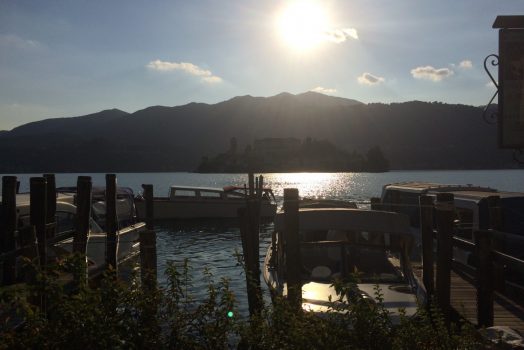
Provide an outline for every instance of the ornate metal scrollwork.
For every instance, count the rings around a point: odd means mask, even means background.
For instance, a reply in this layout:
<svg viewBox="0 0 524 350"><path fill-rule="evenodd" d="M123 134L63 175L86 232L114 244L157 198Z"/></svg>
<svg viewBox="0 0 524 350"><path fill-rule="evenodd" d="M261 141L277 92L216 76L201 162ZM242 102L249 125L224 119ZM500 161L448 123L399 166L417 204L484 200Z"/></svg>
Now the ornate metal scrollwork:
<svg viewBox="0 0 524 350"><path fill-rule="evenodd" d="M493 111L488 116L488 112L493 101L498 94L499 90L498 84L489 70L488 65L489 59L491 66L498 66L499 62L499 57L495 54L489 54L484 60L484 68L486 72L490 78L496 88L497 89L488 103L485 107L482 116L486 123L491 124L495 124L498 116L498 111Z"/></svg>

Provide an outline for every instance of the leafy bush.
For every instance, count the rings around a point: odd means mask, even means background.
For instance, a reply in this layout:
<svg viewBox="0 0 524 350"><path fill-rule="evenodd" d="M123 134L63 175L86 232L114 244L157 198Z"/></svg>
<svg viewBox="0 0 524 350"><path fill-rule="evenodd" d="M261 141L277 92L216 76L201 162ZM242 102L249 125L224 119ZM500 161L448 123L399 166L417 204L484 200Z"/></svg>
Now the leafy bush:
<svg viewBox="0 0 524 350"><path fill-rule="evenodd" d="M0 349L68 349L73 348L84 349L132 349L137 348L170 349L385 349L477 349L483 345L474 329L467 325L447 327L441 314L434 307L429 310L421 308L416 317L401 316L400 324L393 325L382 303L371 302L357 293L351 293L353 283L339 281L334 285L341 297L331 303L331 312L320 315L309 312L298 312L285 299L275 296L271 306L265 305L260 314L249 318L229 317L238 314L235 304L235 298L226 279L215 282L212 275L206 270L207 296L204 300L195 300L191 295L191 271L187 260L180 266L171 263L166 270L167 285L147 289L141 287L137 276L132 276L131 282L117 280L111 270L94 288L81 281L71 291L71 284L63 282L63 277L78 268L78 260L64 260L42 272L37 272L35 283L0 290ZM380 301L382 297L380 290L376 288L377 297Z"/></svg>

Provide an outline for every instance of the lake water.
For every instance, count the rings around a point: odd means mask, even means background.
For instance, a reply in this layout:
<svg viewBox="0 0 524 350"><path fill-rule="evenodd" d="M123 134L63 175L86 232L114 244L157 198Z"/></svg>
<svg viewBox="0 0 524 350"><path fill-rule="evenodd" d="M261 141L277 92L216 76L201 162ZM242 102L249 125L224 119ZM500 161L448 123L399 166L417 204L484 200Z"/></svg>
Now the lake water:
<svg viewBox="0 0 524 350"><path fill-rule="evenodd" d="M280 205L284 188L298 188L301 196L353 200L361 206L369 206L369 198L380 196L382 186L388 183L406 181L424 181L451 184L471 184L491 187L501 190L524 192L524 170L486 170L482 171L393 171L386 173L304 173L264 174L265 185L272 188ZM159 275L163 274L166 264L170 260L179 262L186 258L190 258L190 264L193 268L194 292L197 298L205 295L205 284L202 278L203 268L208 268L217 280L222 277L228 277L237 298L242 315L247 313L247 302L244 274L235 257L235 251L241 252L241 243L239 231L233 222L207 221L203 222L173 222L157 224L157 247ZM155 195L166 195L171 184L213 187L221 187L229 185L243 186L247 181L247 176L239 174L150 173L118 173L118 185L130 187L137 193L141 191L141 184L153 184ZM105 174L56 174L57 186L74 186L78 175L91 175L94 185L105 185ZM261 227L261 259L263 259L271 237L272 224L266 224ZM21 191L29 191L29 178L41 174L18 174L21 184Z"/></svg>

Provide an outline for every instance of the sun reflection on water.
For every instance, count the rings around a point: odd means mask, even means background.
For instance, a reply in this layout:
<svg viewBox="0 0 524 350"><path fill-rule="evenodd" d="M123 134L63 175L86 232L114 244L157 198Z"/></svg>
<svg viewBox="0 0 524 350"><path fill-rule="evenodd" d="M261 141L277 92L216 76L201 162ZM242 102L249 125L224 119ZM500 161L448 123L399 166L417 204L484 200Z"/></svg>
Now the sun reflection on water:
<svg viewBox="0 0 524 350"><path fill-rule="evenodd" d="M358 173L277 173L273 174L264 174L264 179L266 186L272 188L277 198L282 199L284 188L297 188L301 197L316 198L327 198L349 200L353 200L359 202L369 202L369 197L364 194L363 188L367 185L364 177Z"/></svg>

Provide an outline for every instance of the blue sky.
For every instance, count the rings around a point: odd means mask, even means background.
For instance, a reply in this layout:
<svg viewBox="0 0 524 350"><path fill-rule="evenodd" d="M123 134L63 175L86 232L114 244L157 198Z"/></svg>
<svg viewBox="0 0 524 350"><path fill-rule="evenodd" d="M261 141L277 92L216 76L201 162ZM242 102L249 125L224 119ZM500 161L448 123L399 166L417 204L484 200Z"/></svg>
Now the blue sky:
<svg viewBox="0 0 524 350"><path fill-rule="evenodd" d="M53 117L79 116L110 108L117 108L130 112L154 105L174 106L192 102L214 103L240 95L271 96L284 91L298 93L312 90L366 102L399 102L415 100L481 105L487 103L495 90L483 68L484 57L498 50L498 32L491 27L496 16L522 14L524 7L522 0L444 0L436 1L414 0L303 0L314 10L309 19L306 37L318 34L316 12L323 14L322 34L307 49L296 45L301 33L286 32L281 23L293 22L301 13L301 1L225 0L162 1L118 0L0 0L0 129L9 129L28 122Z"/></svg>

